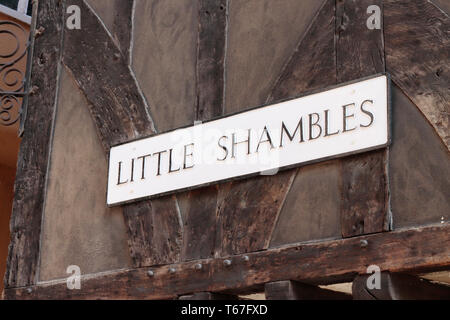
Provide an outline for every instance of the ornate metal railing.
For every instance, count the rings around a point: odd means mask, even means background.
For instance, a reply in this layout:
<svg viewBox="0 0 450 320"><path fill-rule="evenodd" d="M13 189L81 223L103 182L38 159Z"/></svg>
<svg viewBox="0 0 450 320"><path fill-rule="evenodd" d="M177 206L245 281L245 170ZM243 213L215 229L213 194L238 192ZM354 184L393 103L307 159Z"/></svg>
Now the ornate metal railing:
<svg viewBox="0 0 450 320"><path fill-rule="evenodd" d="M20 120L19 135L22 135L24 122L26 114L28 95L30 88L31 59L34 42L34 33L36 21L36 14L37 8L36 1L33 1L33 19L30 27L30 31L28 31L18 23L11 20L4 21L0 21L0 126L13 126Z"/></svg>
<svg viewBox="0 0 450 320"><path fill-rule="evenodd" d="M25 63L29 45L29 41L23 40L28 38L28 32L20 25L12 21L0 21L0 44L2 48L0 50L0 124L6 126L12 125L19 121L21 108L25 94L26 68Z"/></svg>

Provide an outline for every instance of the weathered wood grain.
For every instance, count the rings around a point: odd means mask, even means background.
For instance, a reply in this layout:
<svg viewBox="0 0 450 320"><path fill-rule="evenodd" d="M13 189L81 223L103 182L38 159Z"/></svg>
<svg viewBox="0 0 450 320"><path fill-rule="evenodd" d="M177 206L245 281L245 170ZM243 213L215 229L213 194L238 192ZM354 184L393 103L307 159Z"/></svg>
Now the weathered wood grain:
<svg viewBox="0 0 450 320"><path fill-rule="evenodd" d="M148 201L144 201L123 206L123 212L127 229L130 252L133 264L136 267L156 265L178 262L180 258L182 236L182 232L179 218L179 214L176 207L176 199L173 195Z"/></svg>
<svg viewBox="0 0 450 320"><path fill-rule="evenodd" d="M352 296L348 294L340 292L324 289L316 286L295 281L286 280L284 281L271 282L265 284L265 295L267 300L351 300Z"/></svg>
<svg viewBox="0 0 450 320"><path fill-rule="evenodd" d="M11 239L5 277L5 288L25 286L34 284L38 266L41 226L49 153L58 88L58 83L61 54L62 29L64 24L62 17L64 8L60 1L53 0L39 2L37 28L44 27L44 33L36 39L32 61L32 85L38 88L34 94L29 97L28 110L25 126L25 131L21 142L14 190L15 194L11 219L10 223Z"/></svg>
<svg viewBox="0 0 450 320"><path fill-rule="evenodd" d="M183 231L182 260L188 260L206 258L214 256L216 241L216 214L218 203L218 185L197 189L189 192L185 195L183 201L187 202L188 206L184 208L183 217Z"/></svg>
<svg viewBox="0 0 450 320"><path fill-rule="evenodd" d="M248 252L258 251L267 247L271 232L285 193L290 185L290 180L293 174L289 171L279 172L276 176L259 176L250 180L232 183L218 210L217 225L216 255L221 256L225 256Z"/></svg>
<svg viewBox="0 0 450 320"><path fill-rule="evenodd" d="M233 182L218 213L219 225L218 236L221 240L217 250L217 255L228 255L259 250L268 247L273 229L287 193L297 170L295 169L282 172L272 176L261 176L250 180ZM313 90L326 83L335 84L334 47L334 3L327 1L322 8L299 44L297 49L286 66L270 94L268 101L272 102L297 95L307 90Z"/></svg>
<svg viewBox="0 0 450 320"><path fill-rule="evenodd" d="M196 120L207 120L222 115L223 111L224 85L224 65L226 41L227 12L228 6L228 0L199 0L198 12L199 26L197 56L197 93Z"/></svg>
<svg viewBox="0 0 450 320"><path fill-rule="evenodd" d="M152 268L152 276L148 275L148 268L128 270L81 279L81 290L68 290L66 282L42 284L28 288L10 289L5 290L5 298L10 299L109 299L113 298L128 299L154 299L173 298L193 292L204 292L239 291L259 284L290 279L311 284L323 284L346 281L352 281L356 274L365 274L368 266L374 264L378 265L382 271L399 272L415 272L450 269L450 224L446 223L442 225L376 234L325 242L313 243L263 251L229 257L231 265L225 265L223 259L206 259ZM202 262L202 269L196 270L194 266ZM367 246L361 247L361 240L367 240Z"/></svg>
<svg viewBox="0 0 450 320"><path fill-rule="evenodd" d="M385 0L384 5L384 23L387 71L391 74L393 80L417 106L430 122L448 148L450 148L450 52L450 20L448 16L428 1L415 0L411 1L401 0Z"/></svg>
<svg viewBox="0 0 450 320"><path fill-rule="evenodd" d="M371 285L375 285L372 274L358 275L354 280L352 286L352 294L354 300L446 300L450 299L450 286L433 283L427 280L408 274L399 274L387 272L380 272L380 287L371 289L367 287L368 280Z"/></svg>
<svg viewBox="0 0 450 320"><path fill-rule="evenodd" d="M103 147L107 153L112 145L156 132L148 109L124 57L97 17L82 0L75 0L71 3L80 6L83 19L83 28L79 30L70 30L65 33L63 60L72 73L77 83L89 102L90 111L97 128ZM136 267L147 265L176 262L179 258L181 237L181 225L175 197L165 197L155 200L126 205L123 208L129 239L130 252L132 257L133 263Z"/></svg>
<svg viewBox="0 0 450 320"><path fill-rule="evenodd" d="M130 44L132 28L132 20L133 0L88 0L87 2L101 19L111 34L114 42L121 52L125 59L130 59Z"/></svg>
<svg viewBox="0 0 450 320"><path fill-rule="evenodd" d="M71 71L78 85L82 89L90 104L90 111L97 126L104 149L108 153L111 146L120 143L142 136L154 133L154 127L145 103L130 72L127 62L116 45L94 13L80 0L76 0L72 3L81 7L81 14L83 18L83 26L81 30L69 30L65 32L64 50L63 61Z"/></svg>
<svg viewBox="0 0 450 320"><path fill-rule="evenodd" d="M208 120L223 114L225 65L226 43L228 0L215 1L211 0L198 0L198 29L197 50L196 83L197 98L195 108L195 117L196 121ZM189 205L186 212L183 212L183 236L182 259L186 260L213 257L216 243L217 208L218 204L219 186L215 185L192 191L182 195L183 201L188 201Z"/></svg>
<svg viewBox="0 0 450 320"><path fill-rule="evenodd" d="M220 294L208 292L198 292L200 293L196 293L188 295L184 295L179 297L179 300L208 300L206 301L215 300L238 300L238 297L233 295Z"/></svg>
<svg viewBox="0 0 450 320"><path fill-rule="evenodd" d="M349 237L357 235L385 231L389 229L390 218L388 210L389 206L387 168L387 157L386 150L378 150L365 153L362 155L348 157L342 160L342 176L341 229L343 237Z"/></svg>
<svg viewBox="0 0 450 320"><path fill-rule="evenodd" d="M113 24L111 32L118 47L127 61L130 59L130 48L132 28L132 16L133 4L134 0L114 0L113 7L114 5L114 12L115 12Z"/></svg>
<svg viewBox="0 0 450 320"><path fill-rule="evenodd" d="M301 93L323 88L336 84L336 63L334 37L335 15L335 7L333 1L325 1L322 7L299 43L297 48L290 58L272 89L267 101L271 102L297 96Z"/></svg>
<svg viewBox="0 0 450 320"><path fill-rule="evenodd" d="M369 29L367 26L367 20L370 16L367 12L367 8L372 5L376 5L383 11L383 0L337 0L336 5L336 50L337 78L338 82L344 82L354 80L385 71L384 47L383 42L383 21L381 21L381 29Z"/></svg>
<svg viewBox="0 0 450 320"><path fill-rule="evenodd" d="M341 220L342 236L347 237L368 233L379 232L389 229L388 207L387 166L387 150L378 150L360 155L351 156L341 160L342 169L341 208ZM385 71L383 35L383 29L369 29L366 23L368 16L366 10L371 5L376 5L382 10L382 0L337 0L336 5L336 66L338 82L349 81Z"/></svg>

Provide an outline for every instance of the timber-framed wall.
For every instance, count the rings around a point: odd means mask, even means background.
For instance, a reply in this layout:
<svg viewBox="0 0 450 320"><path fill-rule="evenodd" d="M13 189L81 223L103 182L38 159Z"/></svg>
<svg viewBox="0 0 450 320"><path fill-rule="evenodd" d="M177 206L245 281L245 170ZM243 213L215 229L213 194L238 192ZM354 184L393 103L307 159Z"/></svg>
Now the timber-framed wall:
<svg viewBox="0 0 450 320"><path fill-rule="evenodd" d="M180 99L160 109L157 103L169 98L157 90L159 82L138 72L143 58L136 53L152 49L134 41L143 36L135 20L140 10L151 6L141 1L116 1L106 9L114 13L108 24L91 1L75 0L39 1L37 26L40 31L36 36L32 72L32 84L36 89L30 99L18 164L11 228L11 241L5 285L5 297L9 299L98 298L172 298L202 292L237 294L261 291L269 283L286 280L313 285L352 281L374 264L389 273L417 274L450 269L449 181L450 165L448 149L450 61L448 31L450 24L447 8L439 1L365 0L284 1L283 5L262 10L257 1L203 0L167 4L167 10L170 28L162 29L158 40L177 43L178 36L168 32L191 26L189 56L186 61L186 89ZM306 92L375 74L386 71L392 76L393 142L388 148L245 180L225 183L160 198L122 206L131 263L121 271L106 270L83 277L81 290L68 290L63 279L40 279L42 260L42 229L46 205L57 110L64 99L60 86L62 77L70 77L83 95L106 159L110 146L153 133L212 118L267 102L274 102ZM81 7L82 30L68 30L65 25L67 5ZM381 29L367 29L367 7L374 4L382 9ZM161 56L147 58L152 62L158 61L178 78L177 73L162 56L180 57L161 44ZM267 14L275 21L295 22L300 34L288 35L289 25L277 28L280 23L258 23ZM254 52L260 52L258 69L248 68ZM247 38L245 30L258 30ZM298 12L300 19L288 11Z"/></svg>

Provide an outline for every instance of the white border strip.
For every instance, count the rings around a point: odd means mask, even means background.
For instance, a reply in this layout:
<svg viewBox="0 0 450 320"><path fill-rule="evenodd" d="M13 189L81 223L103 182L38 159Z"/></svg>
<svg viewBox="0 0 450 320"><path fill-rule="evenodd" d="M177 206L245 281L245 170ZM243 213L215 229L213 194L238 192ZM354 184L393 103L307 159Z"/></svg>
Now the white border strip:
<svg viewBox="0 0 450 320"><path fill-rule="evenodd" d="M21 7L19 6L21 5L23 0L20 0L19 3L18 11L14 10L10 8L0 4L0 12L11 17L23 22L29 25L31 24L31 17L26 15L26 8L24 13L22 13L19 11Z"/></svg>
<svg viewBox="0 0 450 320"><path fill-rule="evenodd" d="M28 7L29 0L19 0L17 10L18 12L26 15Z"/></svg>

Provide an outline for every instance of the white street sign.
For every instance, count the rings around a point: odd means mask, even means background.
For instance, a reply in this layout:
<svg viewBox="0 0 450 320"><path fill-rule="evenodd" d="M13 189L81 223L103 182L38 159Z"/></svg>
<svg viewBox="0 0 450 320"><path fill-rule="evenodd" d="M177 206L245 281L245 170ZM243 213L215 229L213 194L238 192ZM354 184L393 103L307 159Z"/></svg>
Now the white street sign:
<svg viewBox="0 0 450 320"><path fill-rule="evenodd" d="M214 183L225 180L258 174L274 174L281 169L384 147L389 144L389 79L385 74L362 80L298 98L254 109L196 125L160 134L112 147L110 151L109 164L107 204L111 206L123 203Z"/></svg>

